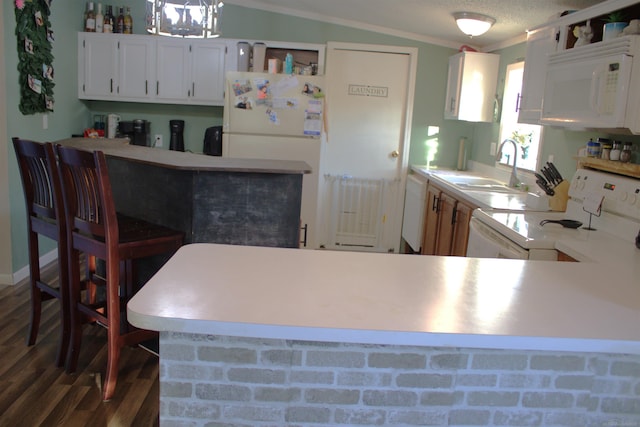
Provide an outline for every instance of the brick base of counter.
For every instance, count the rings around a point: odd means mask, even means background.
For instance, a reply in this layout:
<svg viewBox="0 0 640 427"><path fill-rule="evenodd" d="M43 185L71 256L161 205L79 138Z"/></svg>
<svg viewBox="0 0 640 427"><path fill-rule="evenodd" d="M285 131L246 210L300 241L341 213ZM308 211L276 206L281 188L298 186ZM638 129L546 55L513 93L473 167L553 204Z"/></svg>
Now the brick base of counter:
<svg viewBox="0 0 640 427"><path fill-rule="evenodd" d="M242 338L163 332L160 337L160 420L163 427L180 426L239 427L383 425L400 426L431 425L550 426L640 426L640 356L585 353L390 346Z"/></svg>

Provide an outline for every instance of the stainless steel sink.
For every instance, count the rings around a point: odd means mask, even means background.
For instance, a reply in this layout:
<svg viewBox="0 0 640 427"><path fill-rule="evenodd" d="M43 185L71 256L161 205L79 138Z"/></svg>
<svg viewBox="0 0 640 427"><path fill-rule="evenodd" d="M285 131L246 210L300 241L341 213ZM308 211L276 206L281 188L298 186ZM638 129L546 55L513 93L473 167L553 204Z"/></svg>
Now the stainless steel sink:
<svg viewBox="0 0 640 427"><path fill-rule="evenodd" d="M435 174L441 179L459 188L464 191L478 191L500 193L519 193L519 189L512 188L505 184L499 181L494 179L469 175L445 174Z"/></svg>

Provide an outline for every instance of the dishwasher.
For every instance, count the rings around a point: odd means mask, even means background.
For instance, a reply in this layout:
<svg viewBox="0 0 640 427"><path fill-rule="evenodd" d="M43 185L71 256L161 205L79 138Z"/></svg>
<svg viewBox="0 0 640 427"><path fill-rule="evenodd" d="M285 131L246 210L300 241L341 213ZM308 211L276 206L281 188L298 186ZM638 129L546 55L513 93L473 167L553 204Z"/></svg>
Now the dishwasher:
<svg viewBox="0 0 640 427"><path fill-rule="evenodd" d="M402 237L415 252L419 252L421 248L426 202L427 182L409 174L407 180L404 207L403 223L402 228Z"/></svg>

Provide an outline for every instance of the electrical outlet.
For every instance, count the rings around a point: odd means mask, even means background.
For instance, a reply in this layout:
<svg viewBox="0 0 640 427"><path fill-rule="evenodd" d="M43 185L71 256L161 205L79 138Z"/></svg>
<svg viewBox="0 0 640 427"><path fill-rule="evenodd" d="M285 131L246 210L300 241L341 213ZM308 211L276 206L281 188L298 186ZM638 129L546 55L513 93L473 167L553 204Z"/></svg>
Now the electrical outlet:
<svg viewBox="0 0 640 427"><path fill-rule="evenodd" d="M548 156L548 161L549 163L553 163L554 161L554 155L552 154Z"/></svg>
<svg viewBox="0 0 640 427"><path fill-rule="evenodd" d="M156 134L155 136L155 140L154 147L159 148L159 147L163 147L163 142L162 135L160 134Z"/></svg>
<svg viewBox="0 0 640 427"><path fill-rule="evenodd" d="M496 155L497 147L497 143L495 142L491 142L490 147L490 154L491 156L495 156Z"/></svg>

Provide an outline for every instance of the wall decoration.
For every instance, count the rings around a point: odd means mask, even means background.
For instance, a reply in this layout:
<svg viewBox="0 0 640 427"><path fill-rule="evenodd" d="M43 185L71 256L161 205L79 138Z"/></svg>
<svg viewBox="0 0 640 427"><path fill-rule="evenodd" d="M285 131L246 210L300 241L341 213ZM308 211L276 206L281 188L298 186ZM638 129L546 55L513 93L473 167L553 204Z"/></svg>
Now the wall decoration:
<svg viewBox="0 0 640 427"><path fill-rule="evenodd" d="M20 97L19 110L25 115L53 111L54 102L53 89L55 85L52 49L52 43L55 38L49 21L50 9L52 0L14 0L15 8L16 25L15 32L17 40Z"/></svg>

